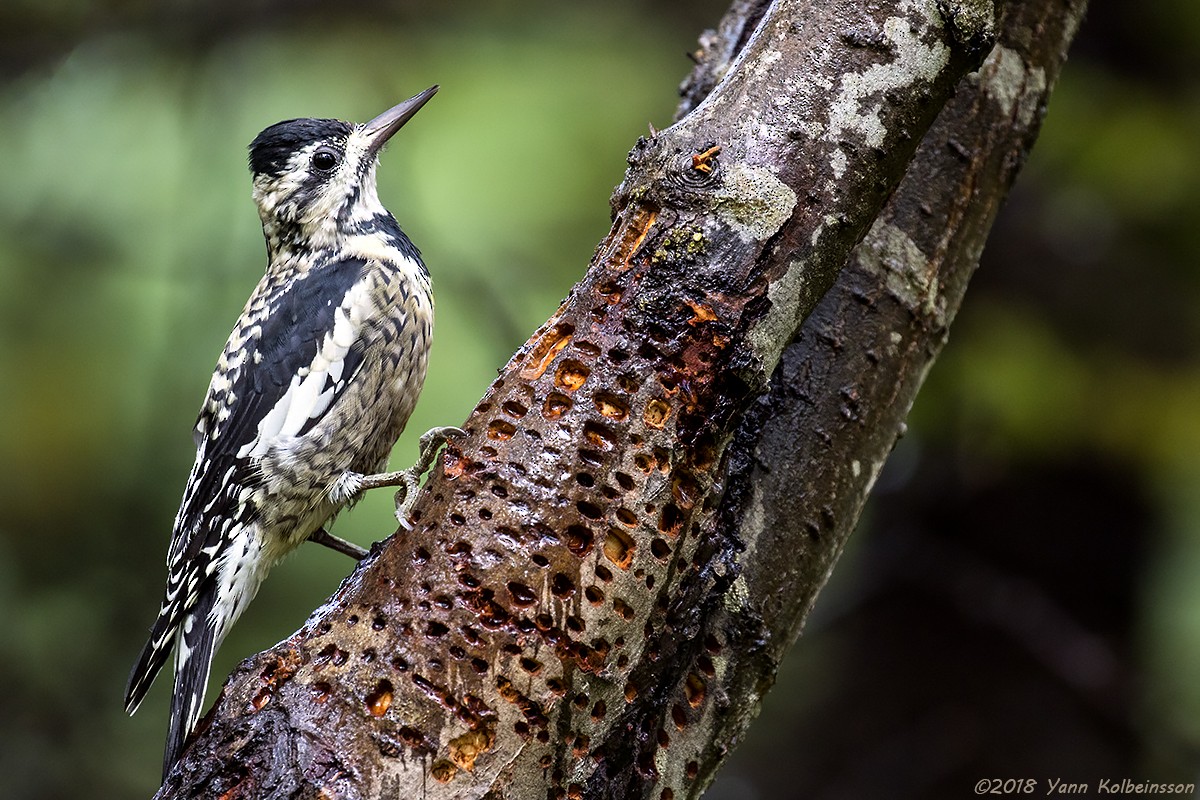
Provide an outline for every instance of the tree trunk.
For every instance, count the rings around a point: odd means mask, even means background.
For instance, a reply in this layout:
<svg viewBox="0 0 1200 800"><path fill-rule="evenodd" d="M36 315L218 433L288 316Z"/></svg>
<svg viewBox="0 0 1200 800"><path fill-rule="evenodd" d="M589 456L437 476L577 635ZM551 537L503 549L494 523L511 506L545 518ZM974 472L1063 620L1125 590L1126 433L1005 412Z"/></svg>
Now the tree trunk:
<svg viewBox="0 0 1200 800"><path fill-rule="evenodd" d="M1014 1L996 13L987 0L894 0L882 3L737 0L716 32L707 33L675 125L635 144L625 179L613 196L613 227L570 297L515 355L464 424L469 437L450 446L419 500L415 527L383 541L295 636L239 665L159 797L679 798L699 795L747 725L834 563L954 316L994 215L1031 144L1085 0Z"/></svg>

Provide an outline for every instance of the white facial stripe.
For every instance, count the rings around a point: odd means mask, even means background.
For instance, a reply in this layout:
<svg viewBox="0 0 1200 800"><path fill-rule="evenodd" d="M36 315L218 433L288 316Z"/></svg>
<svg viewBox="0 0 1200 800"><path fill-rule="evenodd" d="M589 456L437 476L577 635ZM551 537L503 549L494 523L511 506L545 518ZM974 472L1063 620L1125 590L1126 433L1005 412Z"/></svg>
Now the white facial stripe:
<svg viewBox="0 0 1200 800"><path fill-rule="evenodd" d="M306 195L302 208L296 202L302 187L312 179L311 158L318 148L325 146L324 142L312 142L294 153L282 175L260 175L255 179L253 194L265 226L271 226L276 217L298 223L306 228L307 240L316 247L331 243L336 232L332 225L340 215L345 213L345 206L357 185L360 191L348 213L350 222L361 222L386 212L378 198L373 173L359 178L359 169L365 160L374 161L375 156L369 154L370 141L361 125L351 131L345 143L343 160L313 194ZM369 174L375 167L373 162L368 168Z"/></svg>

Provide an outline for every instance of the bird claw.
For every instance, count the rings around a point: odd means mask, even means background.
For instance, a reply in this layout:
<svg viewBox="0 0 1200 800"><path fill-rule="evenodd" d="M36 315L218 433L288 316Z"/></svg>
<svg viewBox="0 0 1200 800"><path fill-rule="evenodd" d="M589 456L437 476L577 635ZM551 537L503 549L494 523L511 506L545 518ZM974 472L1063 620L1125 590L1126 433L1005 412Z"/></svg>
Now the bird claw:
<svg viewBox="0 0 1200 800"><path fill-rule="evenodd" d="M419 449L418 461L411 469L419 474L424 474L430 468L437 453L452 438L462 438L467 436L466 431L455 426L434 427L421 436L418 443Z"/></svg>
<svg viewBox="0 0 1200 800"><path fill-rule="evenodd" d="M363 477L359 490L364 491L368 489L390 486L400 487L395 495L396 516L401 526L407 530L411 530L412 526L408 516L416 501L422 476L429 470L439 450L452 438L466 437L466 432L460 428L452 426L444 426L431 429L420 437L418 461L410 468L405 470Z"/></svg>
<svg viewBox="0 0 1200 800"><path fill-rule="evenodd" d="M395 510L395 515L401 527L407 530L412 530L412 525L409 519L409 514L417 498L420 485L420 478L424 472L414 467L399 473L401 482L398 491L394 494Z"/></svg>

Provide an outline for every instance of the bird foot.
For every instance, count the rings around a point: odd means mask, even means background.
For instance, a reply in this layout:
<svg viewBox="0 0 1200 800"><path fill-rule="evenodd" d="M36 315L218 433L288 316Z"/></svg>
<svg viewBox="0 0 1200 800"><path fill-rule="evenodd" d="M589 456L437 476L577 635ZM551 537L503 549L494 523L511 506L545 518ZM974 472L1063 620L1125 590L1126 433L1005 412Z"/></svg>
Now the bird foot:
<svg viewBox="0 0 1200 800"><path fill-rule="evenodd" d="M434 460L438 451L452 438L467 436L466 432L459 428L451 426L432 428L419 438L419 454L417 462L407 470L363 476L357 490L359 491L390 486L400 487L395 496L397 518L404 529L411 529L409 513L416 500L422 476L428 471Z"/></svg>

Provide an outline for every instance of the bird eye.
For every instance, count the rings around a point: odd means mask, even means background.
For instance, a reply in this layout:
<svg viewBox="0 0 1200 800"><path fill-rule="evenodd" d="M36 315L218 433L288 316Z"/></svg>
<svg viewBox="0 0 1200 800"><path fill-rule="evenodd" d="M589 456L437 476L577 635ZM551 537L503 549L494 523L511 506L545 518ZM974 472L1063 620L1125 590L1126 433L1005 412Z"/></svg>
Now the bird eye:
<svg viewBox="0 0 1200 800"><path fill-rule="evenodd" d="M320 171L328 171L336 167L339 161L339 157L334 151L327 149L320 149L315 152L311 158L311 163L314 168Z"/></svg>

